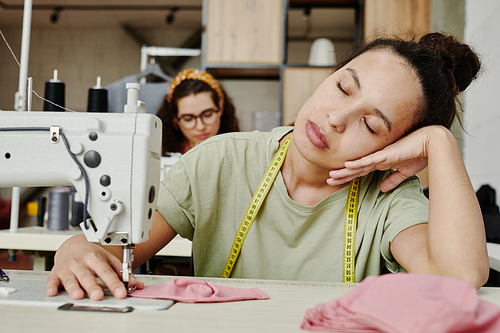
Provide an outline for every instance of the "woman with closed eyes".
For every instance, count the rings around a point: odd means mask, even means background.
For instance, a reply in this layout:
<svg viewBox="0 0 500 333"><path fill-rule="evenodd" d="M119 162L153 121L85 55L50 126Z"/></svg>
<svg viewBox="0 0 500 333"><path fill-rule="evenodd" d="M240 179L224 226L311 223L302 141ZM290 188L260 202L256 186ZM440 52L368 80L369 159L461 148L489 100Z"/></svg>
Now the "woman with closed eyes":
<svg viewBox="0 0 500 333"><path fill-rule="evenodd" d="M359 282L369 275L379 275L384 271L443 275L465 280L479 289L488 279L489 268L482 214L455 139L449 129L457 114L457 96L469 86L480 70L480 60L469 46L443 34L433 33L423 36L418 42L396 39L380 39L373 41L336 68L301 108L293 127L278 127L271 132L231 133L214 136L185 154L171 169L161 184L150 240L136 246L134 265L139 265L165 246L177 234L192 240L194 267L196 276L306 281ZM62 245L56 255L56 263L47 281L46 294L53 297L61 284L73 298L82 298L85 290L94 301L104 296L94 277L99 276L116 298L126 297L126 291L119 277L121 248L102 247L88 242L81 236L75 236ZM428 167L429 201L423 194L417 173ZM142 289L143 283L133 278L132 284Z"/></svg>

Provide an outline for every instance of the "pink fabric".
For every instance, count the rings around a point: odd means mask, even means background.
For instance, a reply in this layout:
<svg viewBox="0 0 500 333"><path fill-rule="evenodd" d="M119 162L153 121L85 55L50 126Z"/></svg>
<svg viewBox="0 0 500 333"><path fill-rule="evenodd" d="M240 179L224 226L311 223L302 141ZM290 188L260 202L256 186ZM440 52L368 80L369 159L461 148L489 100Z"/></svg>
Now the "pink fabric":
<svg viewBox="0 0 500 333"><path fill-rule="evenodd" d="M308 330L344 332L385 332L389 333L438 332L500 332L500 308L493 304L478 298L477 291L471 284L453 278L431 275L400 273L367 277L360 285L341 297L326 303L318 304L313 308L307 309L301 327Z"/></svg>
<svg viewBox="0 0 500 333"><path fill-rule="evenodd" d="M223 286L217 286L210 282L206 281L202 281L190 278L175 278L165 285L149 285L141 290L136 290L128 295L134 297L176 300L180 302L193 303L203 302L207 303L212 302L225 302L247 300L258 300L269 299L269 296L257 288L247 289L235 288Z"/></svg>

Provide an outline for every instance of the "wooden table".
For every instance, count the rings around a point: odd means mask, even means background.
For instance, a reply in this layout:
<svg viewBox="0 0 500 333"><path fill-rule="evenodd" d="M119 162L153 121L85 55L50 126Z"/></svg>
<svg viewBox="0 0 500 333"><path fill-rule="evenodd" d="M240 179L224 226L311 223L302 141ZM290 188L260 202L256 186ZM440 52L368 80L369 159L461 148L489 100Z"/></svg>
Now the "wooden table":
<svg viewBox="0 0 500 333"><path fill-rule="evenodd" d="M2 331L12 333L23 332L49 332L53 333L64 332L162 332L205 332L210 333L239 332L305 332L300 325L306 309L339 297L351 290L355 285L350 284L261 280L253 280L206 278L215 284L241 288L259 288L270 296L270 300L258 300L222 303L176 303L167 310L152 311L138 310L128 313L112 313L65 311L58 310L54 307L41 306L7 305L0 303L0 319ZM45 280L49 272L17 271L6 271L12 279ZM479 297L500 306L500 289L483 287L479 292ZM138 276L147 284L164 284L174 277L153 275L154 276Z"/></svg>

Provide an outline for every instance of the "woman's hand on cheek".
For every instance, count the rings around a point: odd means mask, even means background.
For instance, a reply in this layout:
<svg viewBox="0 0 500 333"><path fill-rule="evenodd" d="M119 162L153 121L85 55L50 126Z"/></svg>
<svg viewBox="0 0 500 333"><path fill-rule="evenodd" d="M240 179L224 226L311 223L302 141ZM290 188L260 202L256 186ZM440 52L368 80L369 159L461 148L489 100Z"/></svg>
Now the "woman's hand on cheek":
<svg viewBox="0 0 500 333"><path fill-rule="evenodd" d="M427 167L427 157L428 127L418 130L402 138L381 150L354 161L349 161L345 163L345 168L331 171L329 175L331 178L327 180L328 184L334 186L346 183L355 178L363 176L375 170L387 170L392 169L396 170L393 174L383 181L380 187L382 192L386 192L392 190L407 178L412 176L423 170Z"/></svg>

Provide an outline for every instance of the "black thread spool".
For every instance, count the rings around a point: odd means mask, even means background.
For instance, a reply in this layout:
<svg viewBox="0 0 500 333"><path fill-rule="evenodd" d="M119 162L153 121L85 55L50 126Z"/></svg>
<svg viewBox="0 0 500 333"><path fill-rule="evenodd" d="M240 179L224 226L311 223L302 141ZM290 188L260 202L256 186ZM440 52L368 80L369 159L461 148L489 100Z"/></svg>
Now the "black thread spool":
<svg viewBox="0 0 500 333"><path fill-rule="evenodd" d="M65 84L57 79L57 70L54 70L54 78L50 80L45 83L45 93L44 98L45 98L43 110L46 111L64 111L65 103Z"/></svg>
<svg viewBox="0 0 500 333"><path fill-rule="evenodd" d="M108 93L107 89L101 86L101 79L99 75L97 78L97 85L89 89L88 95L88 99L87 112L108 112Z"/></svg>

